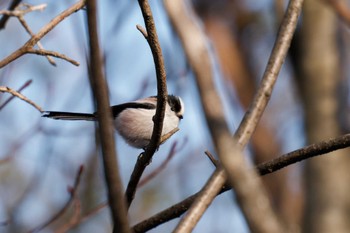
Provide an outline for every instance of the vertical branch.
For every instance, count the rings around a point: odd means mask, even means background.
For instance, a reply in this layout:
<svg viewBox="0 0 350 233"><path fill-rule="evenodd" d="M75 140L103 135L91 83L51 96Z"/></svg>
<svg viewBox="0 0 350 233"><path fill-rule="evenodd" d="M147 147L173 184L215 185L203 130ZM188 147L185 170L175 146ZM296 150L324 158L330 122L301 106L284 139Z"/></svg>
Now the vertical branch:
<svg viewBox="0 0 350 233"><path fill-rule="evenodd" d="M150 162L153 156L160 144L161 137L162 133L163 123L167 99L166 73L161 49L159 43L155 25L152 14L151 9L147 0L138 0L141 9L145 24L147 33L143 33L151 49L154 61L156 71L157 81L157 104L156 113L153 119L154 125L151 140L144 153L140 155L136 163L126 190L126 196L128 207L134 198L137 186L144 171L146 167Z"/></svg>
<svg viewBox="0 0 350 233"><path fill-rule="evenodd" d="M95 97L98 116L98 126L101 143L105 177L107 186L109 205L112 213L112 217L114 225L114 232L122 233L131 232L128 222L125 202L122 187L122 183L118 171L118 163L115 148L114 130L111 111L110 108L107 85L103 74L102 67L103 67L102 62L98 38L97 25L97 9L96 0L87 0L87 17L89 37L90 54L91 82L92 89Z"/></svg>
<svg viewBox="0 0 350 233"><path fill-rule="evenodd" d="M248 222L249 226L253 232L283 232L282 227L277 217L273 211L266 193L255 172L247 164L241 151L247 143L255 129L270 98L273 88L289 47L292 36L296 26L297 20L301 10L302 0L291 0L284 18L259 89L250 108L244 118L236 133L235 141L233 140L226 124L222 106L211 76L212 72L205 41L199 28L194 24L192 19L188 15L184 14L184 4L179 1L166 0L165 3L171 19L181 38L190 63L195 72L205 114L215 147L222 163L223 169L220 165L203 188L186 215L179 224L174 232L190 232L195 226L199 220L228 178L235 191L238 202Z"/></svg>

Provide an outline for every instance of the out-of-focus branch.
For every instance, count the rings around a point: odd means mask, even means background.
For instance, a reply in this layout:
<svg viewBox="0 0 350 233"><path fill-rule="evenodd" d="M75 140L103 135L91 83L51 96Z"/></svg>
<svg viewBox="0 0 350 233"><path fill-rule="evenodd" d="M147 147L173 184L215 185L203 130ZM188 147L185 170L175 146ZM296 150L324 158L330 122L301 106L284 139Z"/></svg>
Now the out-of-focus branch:
<svg viewBox="0 0 350 233"><path fill-rule="evenodd" d="M41 112L43 112L43 109L34 102L29 99L20 93L8 87L4 86L0 86L0 92L5 92L9 93L14 96L17 97L22 100L26 102L34 107Z"/></svg>
<svg viewBox="0 0 350 233"><path fill-rule="evenodd" d="M7 22L10 17L9 15L3 15L3 16L0 20L0 30L4 29ZM8 11L11 11L16 8L16 6L22 1L20 0L12 0L12 1L8 9Z"/></svg>
<svg viewBox="0 0 350 233"><path fill-rule="evenodd" d="M339 137L315 143L297 150L288 153L266 162L260 164L256 166L257 173L263 176L274 172L292 164L308 159L312 157L322 155L333 151L350 147L350 134L346 134ZM135 233L147 231L175 218L180 217L193 203L196 198L201 192L197 192L197 193L170 207L139 223L134 226L133 229ZM231 190L231 187L225 186L220 190L219 194Z"/></svg>
<svg viewBox="0 0 350 233"><path fill-rule="evenodd" d="M68 189L70 196L70 197L66 204L53 216L44 223L42 225L38 226L34 229L29 231L28 233L33 233L41 231L43 229L58 219L66 213L73 202L77 195L77 189L80 183L81 176L83 172L83 166L80 166L77 172L77 174L75 178L74 184L73 186L68 188Z"/></svg>
<svg viewBox="0 0 350 233"><path fill-rule="evenodd" d="M146 28L146 33L141 29L142 34L144 35L151 49L154 61L156 71L157 81L157 104L156 113L153 118L154 126L152 134L151 140L144 153L139 156L132 173L126 191L125 195L129 206L134 198L137 186L144 171L147 165L150 163L153 156L159 146L161 142L161 138L167 98L166 74L161 48L159 42L153 17L150 6L147 0L138 0L141 9L145 24ZM138 27L140 31L140 26L138 26Z"/></svg>
<svg viewBox="0 0 350 233"><path fill-rule="evenodd" d="M87 18L89 41L90 65L90 76L91 87L96 101L99 138L100 138L105 176L108 194L108 200L114 225L113 233L126 233L131 232L128 221L126 204L124 197L121 179L119 173L119 169L115 147L115 142L113 122L110 106L107 85L102 68L103 67L98 35L97 16L97 5L96 0L87 0Z"/></svg>
<svg viewBox="0 0 350 233"><path fill-rule="evenodd" d="M349 26L350 26L350 12L349 7L344 3L347 1L335 0L324 0L325 2L329 4L340 18Z"/></svg>
<svg viewBox="0 0 350 233"><path fill-rule="evenodd" d="M42 4L33 6L28 4L22 3L24 4L20 4L17 6L12 10L0 10L0 14L10 16L21 18L23 19L23 16L28 13L30 12L37 11L42 11L46 8L47 4ZM21 7L22 5L24 8L25 9L20 9Z"/></svg>
<svg viewBox="0 0 350 233"><path fill-rule="evenodd" d="M15 60L23 55L28 53L33 52L33 48L35 44L36 44L49 32L63 20L72 14L79 10L83 8L85 4L85 0L80 0L80 1L73 5L69 8L61 13L53 19L46 25L36 34L29 39L24 45L2 60L0 62L0 68L2 68L11 62ZM57 57L63 59L68 60L60 56ZM76 60L73 64L79 64Z"/></svg>
<svg viewBox="0 0 350 233"><path fill-rule="evenodd" d="M21 86L17 91L19 93L27 87L32 83L32 80L29 80ZM0 111L12 100L16 97L14 96L12 96L6 100L1 106L0 104Z"/></svg>
<svg viewBox="0 0 350 233"><path fill-rule="evenodd" d="M149 181L151 180L163 170L165 169L168 164L174 156L178 151L178 148L183 148L183 144L182 146L178 146L178 143L175 141L172 146L170 150L166 159L155 169L149 174L145 177L139 182L138 187L140 187L144 185Z"/></svg>
<svg viewBox="0 0 350 233"><path fill-rule="evenodd" d="M207 121L213 140L217 152L225 170L220 165L203 188L185 217L180 222L174 232L190 232L194 227L226 181L227 173L230 182L235 190L237 199L252 231L257 232L283 232L282 226L274 212L262 184L255 173L248 166L241 151L245 146L253 133L260 118L270 98L275 81L282 65L289 47L292 36L296 26L297 19L301 10L302 0L291 0L283 20L281 28L279 32L258 92L251 106L245 116L236 133L235 140L233 140L226 124L222 106L213 82L211 66L205 40L201 31L193 22L193 18L184 12L188 11L180 1L175 1L167 0L165 4L171 19L182 40L185 50L196 76L203 107L205 111Z"/></svg>

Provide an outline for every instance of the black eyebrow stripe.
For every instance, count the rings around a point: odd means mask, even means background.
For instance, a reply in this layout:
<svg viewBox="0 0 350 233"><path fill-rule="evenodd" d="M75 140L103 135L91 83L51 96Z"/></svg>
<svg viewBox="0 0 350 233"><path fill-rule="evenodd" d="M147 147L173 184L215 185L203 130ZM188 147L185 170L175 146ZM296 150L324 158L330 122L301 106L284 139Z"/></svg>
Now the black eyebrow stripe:
<svg viewBox="0 0 350 233"><path fill-rule="evenodd" d="M115 105L111 107L112 112L113 116L113 117L117 117L120 113L126 109L131 108L135 108L135 109L139 108L144 109L156 109L156 105L152 104L153 103L141 102L129 102L127 103L122 104L118 105Z"/></svg>

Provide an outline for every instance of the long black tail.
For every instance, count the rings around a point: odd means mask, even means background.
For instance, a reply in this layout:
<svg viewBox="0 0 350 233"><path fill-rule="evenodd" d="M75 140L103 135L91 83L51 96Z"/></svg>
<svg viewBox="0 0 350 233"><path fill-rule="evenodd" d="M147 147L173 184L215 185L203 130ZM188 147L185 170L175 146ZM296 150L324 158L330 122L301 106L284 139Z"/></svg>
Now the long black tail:
<svg viewBox="0 0 350 233"><path fill-rule="evenodd" d="M96 120L96 116L94 114L82 113L63 112L49 111L47 111L43 113L42 117L45 117L54 119L59 120L81 120L94 121Z"/></svg>

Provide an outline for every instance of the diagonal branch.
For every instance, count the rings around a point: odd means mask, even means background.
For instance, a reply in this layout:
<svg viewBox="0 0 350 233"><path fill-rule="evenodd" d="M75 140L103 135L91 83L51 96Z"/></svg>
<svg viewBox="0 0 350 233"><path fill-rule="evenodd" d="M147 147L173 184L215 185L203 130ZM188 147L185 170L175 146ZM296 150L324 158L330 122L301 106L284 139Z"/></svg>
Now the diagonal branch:
<svg viewBox="0 0 350 233"><path fill-rule="evenodd" d="M203 34L194 22L192 17L185 13L189 9L185 9L183 1L176 1L166 0L165 4L172 22L181 38L184 47L190 63L195 73L207 121L216 150L224 168L219 166L203 188L185 217L179 223L174 232L190 232L195 226L208 207L219 192L222 186L225 184L227 177L235 190L237 200L247 220L250 229L254 232L283 232L282 226L272 208L266 193L260 180L256 178L257 174L249 167L242 153L242 149L244 148L254 131L269 100L280 69L287 53L293 33L295 29L297 20L301 10L302 0L291 0L284 18L259 89L252 104L238 129L234 141L232 138L226 123L220 99L213 83L211 65Z"/></svg>
<svg viewBox="0 0 350 233"><path fill-rule="evenodd" d="M152 14L151 9L147 0L138 0L145 23L147 33L142 33L146 38L149 45L151 49L154 61L156 71L157 81L157 104L156 113L153 118L154 124L151 140L144 153L139 156L132 173L125 193L128 205L129 206L134 198L137 186L144 171L148 164L150 163L153 156L159 146L161 142L161 138L167 98L166 73L162 53L157 34L155 25Z"/></svg>
<svg viewBox="0 0 350 233"><path fill-rule="evenodd" d="M76 3L69 8L60 13L60 14L53 19L46 25L36 34L29 39L24 45L2 60L0 62L0 68L2 68L11 62L17 59L30 51L34 46L40 40L49 32L62 21L69 16L74 13L81 9L85 6L85 0L80 0L80 1Z"/></svg>
<svg viewBox="0 0 350 233"><path fill-rule="evenodd" d="M78 170L75 178L74 185L68 189L69 193L70 193L70 197L66 204L54 215L44 223L34 229L30 230L29 233L33 233L41 231L43 229L58 219L66 213L73 202L77 195L77 190L80 183L81 177L84 167L81 165Z"/></svg>
<svg viewBox="0 0 350 233"><path fill-rule="evenodd" d="M43 109L34 102L29 99L20 93L8 87L4 86L0 86L0 92L5 92L9 93L14 96L17 97L22 100L26 102L34 107L42 113L43 111Z"/></svg>
<svg viewBox="0 0 350 233"><path fill-rule="evenodd" d="M350 147L350 134L346 134L338 137L316 143L310 145L288 153L275 158L271 160L260 164L256 166L257 173L263 176L274 172L295 163L317 156L323 155L333 151ZM145 232L154 228L166 222L179 217L188 210L200 193L198 192L178 203L166 209L143 221L135 225L133 229L135 233L141 232ZM231 190L231 187L227 186L221 188L219 194Z"/></svg>
<svg viewBox="0 0 350 233"><path fill-rule="evenodd" d="M19 93L27 87L32 83L32 80L29 80L23 84L17 91ZM0 110L2 110L9 102L15 98L15 96L13 95L5 101L4 102L4 103L0 105Z"/></svg>

